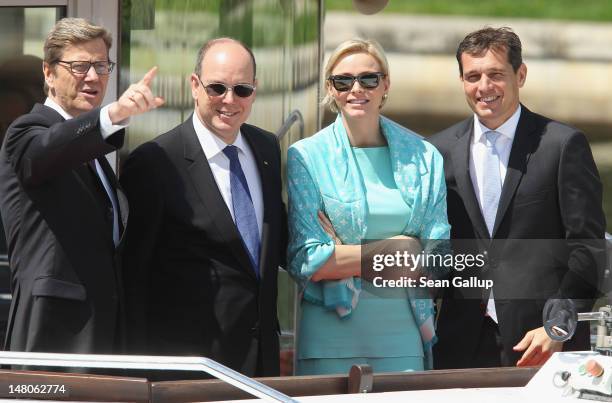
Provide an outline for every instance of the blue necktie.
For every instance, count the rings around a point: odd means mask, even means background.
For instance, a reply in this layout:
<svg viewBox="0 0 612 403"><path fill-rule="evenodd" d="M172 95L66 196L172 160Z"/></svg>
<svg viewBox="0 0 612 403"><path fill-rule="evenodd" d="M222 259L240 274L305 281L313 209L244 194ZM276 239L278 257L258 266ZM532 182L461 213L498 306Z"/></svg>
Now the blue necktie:
<svg viewBox="0 0 612 403"><path fill-rule="evenodd" d="M493 231L502 187L500 173L500 158L495 143L499 137L500 133L493 131L487 131L485 134L487 150L483 162L483 183L482 204L483 214L490 236L493 237Z"/></svg>
<svg viewBox="0 0 612 403"><path fill-rule="evenodd" d="M259 278L260 238L255 211L245 176L238 157L238 148L232 145L229 145L222 150L230 161L230 182L232 202L236 226L248 251L250 259L256 274Z"/></svg>

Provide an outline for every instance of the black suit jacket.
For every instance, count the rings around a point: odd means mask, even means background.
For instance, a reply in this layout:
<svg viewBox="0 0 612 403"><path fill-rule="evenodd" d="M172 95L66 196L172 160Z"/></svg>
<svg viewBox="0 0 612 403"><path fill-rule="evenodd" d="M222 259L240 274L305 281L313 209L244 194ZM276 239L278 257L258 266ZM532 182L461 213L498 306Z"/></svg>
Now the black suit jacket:
<svg viewBox="0 0 612 403"><path fill-rule="evenodd" d="M261 279L257 279L242 240L219 190L190 118L181 125L134 150L124 164L121 180L131 204L130 227L126 247L124 267L128 312L129 352L164 355L192 355L209 357L249 376L273 376L279 374L279 348L277 312L277 271L285 256L286 230L286 215L281 196L280 149L275 136L248 124L241 126L241 132L253 151L261 179L264 209L260 264ZM185 374L176 374L174 378L185 378Z"/></svg>
<svg viewBox="0 0 612 403"><path fill-rule="evenodd" d="M602 185L586 138L580 131L532 112L523 106L512 147L491 240L475 194L469 171L469 154L474 122L471 117L429 138L443 155L448 193L447 199L451 238L470 240L461 243L460 248L485 255L487 265L478 275L492 279L499 327L507 365L514 365L522 354L511 349L530 330L542 326L542 307L549 297L575 298L580 312L590 310L601 279L601 264L605 223L602 207ZM451 368L472 367L484 315L484 303L488 298L488 292L481 292L478 299L457 289L447 289L438 318L438 343L434 349L434 364L436 368ZM589 349L588 325L582 325L572 340L565 343L565 349Z"/></svg>
<svg viewBox="0 0 612 403"><path fill-rule="evenodd" d="M115 190L123 223L127 223L127 200L118 188L116 178L104 155L123 145L123 130L103 140L100 132L98 108L67 121L51 108L37 103L30 113L19 118L9 127L0 154L0 207L6 235L12 276L12 303L5 347L11 350L22 351L87 353L111 353L116 351L117 333L121 320L120 310L121 280L118 253L112 239L112 210L108 210L108 197L97 183L87 162L98 158L111 185Z"/></svg>

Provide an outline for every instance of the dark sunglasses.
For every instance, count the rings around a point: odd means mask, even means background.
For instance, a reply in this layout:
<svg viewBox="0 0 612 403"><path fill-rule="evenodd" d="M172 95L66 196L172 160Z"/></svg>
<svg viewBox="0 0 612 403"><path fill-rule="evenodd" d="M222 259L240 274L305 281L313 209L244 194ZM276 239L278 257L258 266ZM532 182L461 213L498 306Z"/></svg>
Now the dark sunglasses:
<svg viewBox="0 0 612 403"><path fill-rule="evenodd" d="M208 96L215 97L222 96L228 91L233 91L236 96L243 98L247 98L251 96L255 90L254 86L247 84L238 84L231 87L227 86L222 83L214 83L204 84L198 76L199 82L205 90Z"/></svg>
<svg viewBox="0 0 612 403"><path fill-rule="evenodd" d="M384 73L376 72L378 73L367 73L361 74L357 76L347 75L332 75L328 77L328 79L336 90L342 92L351 90L353 86L355 81L358 81L361 87L368 89L372 89L378 87L381 78L386 76Z"/></svg>

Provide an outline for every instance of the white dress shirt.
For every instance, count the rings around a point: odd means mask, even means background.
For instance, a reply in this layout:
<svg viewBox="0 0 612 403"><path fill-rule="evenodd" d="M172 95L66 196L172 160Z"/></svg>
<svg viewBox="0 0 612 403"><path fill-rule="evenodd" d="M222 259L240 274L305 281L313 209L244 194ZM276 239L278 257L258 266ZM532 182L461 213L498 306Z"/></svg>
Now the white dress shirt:
<svg viewBox="0 0 612 403"><path fill-rule="evenodd" d="M95 160L96 171L111 202L113 209L113 241L116 247L117 246L120 238L119 233L118 208L113 189L112 188L102 168L97 159ZM109 104L101 109L100 114L100 124L102 137L105 139L116 132L126 127L126 125L113 125L108 114L108 110ZM69 114L58 104L50 98L47 98L43 104L53 109L59 113L64 119L69 120L74 118Z"/></svg>
<svg viewBox="0 0 612 403"><path fill-rule="evenodd" d="M484 172L483 163L484 156L487 151L485 133L491 130L485 126L479 121L478 116L474 113L474 126L473 135L470 146L469 171L474 190L481 212L483 211L483 193L484 177L488 172ZM502 187L504 182L511 150L521 112L520 103L514 114L500 126L493 131L500 133L495 145L500 160L499 171ZM497 319L492 289L490 295L487 305L487 313L497 324Z"/></svg>
<svg viewBox="0 0 612 403"><path fill-rule="evenodd" d="M216 183L235 223L230 182L230 160L222 151L229 144L227 144L203 125L195 111L193 117L193 125L199 141L210 166L212 172ZM239 132L233 144L238 148L238 156L241 166L246 178L249 190L254 207L260 238L262 237L263 213L263 200L261 180L254 155L250 147Z"/></svg>

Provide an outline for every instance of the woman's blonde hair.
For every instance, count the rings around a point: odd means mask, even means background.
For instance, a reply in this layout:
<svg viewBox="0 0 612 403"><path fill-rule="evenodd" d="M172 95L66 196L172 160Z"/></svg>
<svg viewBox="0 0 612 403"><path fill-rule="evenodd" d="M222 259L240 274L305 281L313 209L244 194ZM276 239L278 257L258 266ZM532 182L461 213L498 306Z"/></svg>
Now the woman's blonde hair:
<svg viewBox="0 0 612 403"><path fill-rule="evenodd" d="M329 107L336 114L339 110L334 98L329 93L327 89L330 84L328 80L332 71L342 58L351 54L360 53L365 53L370 55L375 58L380 66L382 73L389 78L389 66L383 49L379 43L372 39L367 39L355 38L343 42L333 51L328 60L324 70L324 75L326 94L321 103L321 105ZM387 97L384 97L381 106L385 103Z"/></svg>

